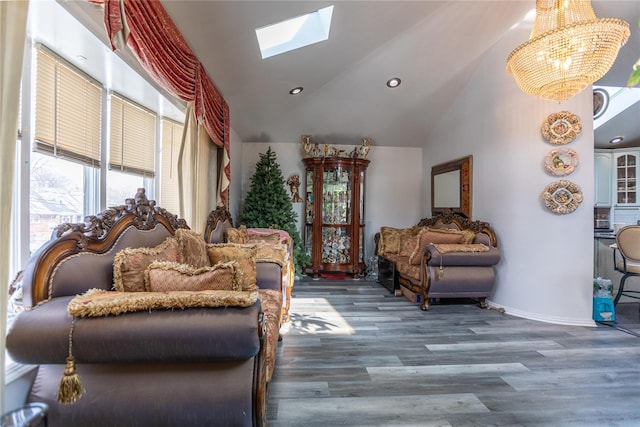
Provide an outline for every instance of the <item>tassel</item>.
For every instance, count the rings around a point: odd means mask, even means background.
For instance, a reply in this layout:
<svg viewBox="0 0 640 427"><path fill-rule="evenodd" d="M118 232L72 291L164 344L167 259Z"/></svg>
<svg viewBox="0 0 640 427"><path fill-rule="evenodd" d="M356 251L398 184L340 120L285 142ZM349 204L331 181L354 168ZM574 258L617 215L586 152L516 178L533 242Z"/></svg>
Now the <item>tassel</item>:
<svg viewBox="0 0 640 427"><path fill-rule="evenodd" d="M442 257L440 260L440 265L439 269L437 273L437 276L439 280L442 280L444 276L444 271L442 263Z"/></svg>
<svg viewBox="0 0 640 427"><path fill-rule="evenodd" d="M85 391L82 386L79 375L76 373L75 359L72 354L72 337L75 318L73 318L69 334L69 355L66 359L66 365L63 377L61 380L57 398L59 403L66 404L70 404L74 403L81 398Z"/></svg>

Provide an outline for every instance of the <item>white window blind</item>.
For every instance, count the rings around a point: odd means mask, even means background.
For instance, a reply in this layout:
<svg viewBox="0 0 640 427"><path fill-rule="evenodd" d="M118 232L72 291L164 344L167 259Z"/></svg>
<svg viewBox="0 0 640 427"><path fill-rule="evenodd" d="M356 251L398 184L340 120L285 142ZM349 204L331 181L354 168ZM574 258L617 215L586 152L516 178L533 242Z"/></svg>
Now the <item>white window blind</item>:
<svg viewBox="0 0 640 427"><path fill-rule="evenodd" d="M46 154L67 159L89 166L100 167L101 117L102 113L101 94L101 85L75 69L42 47L37 52L36 91L34 150Z"/></svg>
<svg viewBox="0 0 640 427"><path fill-rule="evenodd" d="M162 120L162 141L161 162L160 185L160 205L172 213L179 215L179 185L177 173L178 167L178 161L184 125L164 118Z"/></svg>
<svg viewBox="0 0 640 427"><path fill-rule="evenodd" d="M109 169L150 177L155 177L155 126L156 114L151 112L116 94L111 95L110 148Z"/></svg>

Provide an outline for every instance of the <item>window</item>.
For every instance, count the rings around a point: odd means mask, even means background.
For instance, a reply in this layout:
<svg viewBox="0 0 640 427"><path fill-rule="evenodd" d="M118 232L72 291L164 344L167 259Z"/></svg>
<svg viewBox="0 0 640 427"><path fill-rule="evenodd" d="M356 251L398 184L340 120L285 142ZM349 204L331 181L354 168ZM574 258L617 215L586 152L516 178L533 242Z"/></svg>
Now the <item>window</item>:
<svg viewBox="0 0 640 427"><path fill-rule="evenodd" d="M155 127L156 115L142 107L114 93L111 97L110 149L109 169L150 177L155 176Z"/></svg>
<svg viewBox="0 0 640 427"><path fill-rule="evenodd" d="M30 198L29 209L30 225L29 229L30 237L30 253L34 252L44 243L50 239L53 230L58 224L70 222L74 223L81 222L84 217L83 209L84 201L83 183L84 169L82 165L48 155L43 155L39 153L32 153L30 165Z"/></svg>
<svg viewBox="0 0 640 427"><path fill-rule="evenodd" d="M183 133L184 125L165 118L162 121L161 169L160 184L160 205L169 211L175 214L179 214L179 185L177 173L178 160Z"/></svg>
<svg viewBox="0 0 640 427"><path fill-rule="evenodd" d="M85 174L100 168L101 152L102 88L98 83L66 63L41 45L36 49L35 129L30 161L29 240L29 250L31 254L51 237L52 230L59 224L67 222L81 222L87 210L88 196L94 195L85 191Z"/></svg>
<svg viewBox="0 0 640 427"><path fill-rule="evenodd" d="M102 106L102 89L100 85L72 67L40 46L37 51L35 122L34 150L42 153L64 158L93 167L100 167L100 157Z"/></svg>

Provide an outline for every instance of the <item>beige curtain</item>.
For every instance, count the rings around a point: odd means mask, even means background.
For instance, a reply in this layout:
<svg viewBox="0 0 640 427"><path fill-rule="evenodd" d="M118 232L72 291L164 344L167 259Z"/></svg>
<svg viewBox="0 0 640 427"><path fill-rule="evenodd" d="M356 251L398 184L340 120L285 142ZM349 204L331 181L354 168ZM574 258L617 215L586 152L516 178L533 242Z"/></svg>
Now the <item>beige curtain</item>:
<svg viewBox="0 0 640 427"><path fill-rule="evenodd" d="M189 102L187 109L182 144L178 160L178 176L180 199L180 216L184 218L191 229L200 233L204 232L209 211L209 204L208 200L209 188L208 178L209 150L212 145L211 140L203 126L198 124L194 113L193 102Z"/></svg>
<svg viewBox="0 0 640 427"><path fill-rule="evenodd" d="M9 280L9 261L11 210L16 140L19 111L19 103L20 85L25 44L28 4L28 0L22 1L0 1L0 158L0 200L4 202L0 206L0 283L3 288L0 297L0 413L4 413L5 389L5 340L7 300L7 288Z"/></svg>

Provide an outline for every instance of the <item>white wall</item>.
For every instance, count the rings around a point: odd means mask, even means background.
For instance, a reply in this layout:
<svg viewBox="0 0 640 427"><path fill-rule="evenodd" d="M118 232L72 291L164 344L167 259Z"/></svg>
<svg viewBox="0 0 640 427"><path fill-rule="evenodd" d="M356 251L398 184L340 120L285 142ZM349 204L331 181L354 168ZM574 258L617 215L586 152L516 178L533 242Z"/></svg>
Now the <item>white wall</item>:
<svg viewBox="0 0 640 427"><path fill-rule="evenodd" d="M422 155L422 148L402 148L380 147L373 145L368 157L371 162L366 172L365 197L365 257L374 256L374 245L373 236L383 225L400 227L404 227L416 224L420 218L423 204L421 197L421 190L423 179L421 159ZM256 143L244 142L242 146L242 168L240 200L240 205L250 187L250 180L255 171L255 166L261 153L265 153L269 147L275 152L285 180L293 174L298 174L304 186L305 170L302 162L303 152L300 144L286 143ZM295 203L293 208L302 214L303 205ZM349 151L354 147L337 145L335 147Z"/></svg>
<svg viewBox="0 0 640 427"><path fill-rule="evenodd" d="M593 202L593 129L591 92L589 88L567 102L560 103L541 100L521 92L505 69L506 57L515 47L528 39L530 29L516 29L506 36L485 56L451 110L445 116L424 147L423 168L426 175L433 165L469 154L473 154L473 218L490 222L496 230L502 259L497 269L497 283L491 299L492 305L504 307L509 314L554 323L582 325L592 325L592 283L593 259L592 210ZM559 180L544 172L543 158L555 146L546 142L541 135L540 127L548 115L566 109L582 118L583 133L566 147L579 153L580 163L576 171L565 178L581 186L584 202L571 214L557 215L547 210L542 203L540 195L548 184ZM430 201L430 188L425 179L424 200ZM433 141L447 141L437 145Z"/></svg>

